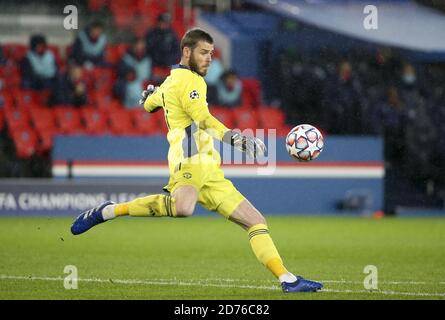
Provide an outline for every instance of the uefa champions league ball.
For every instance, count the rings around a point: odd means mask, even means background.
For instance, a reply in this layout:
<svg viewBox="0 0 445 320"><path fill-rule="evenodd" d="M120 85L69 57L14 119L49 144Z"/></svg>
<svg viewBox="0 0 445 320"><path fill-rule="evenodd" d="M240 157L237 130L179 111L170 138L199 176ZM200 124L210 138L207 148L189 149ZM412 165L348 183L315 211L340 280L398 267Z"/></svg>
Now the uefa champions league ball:
<svg viewBox="0 0 445 320"><path fill-rule="evenodd" d="M323 137L319 130L315 127L311 125L307 124L302 124L293 128L288 134L286 138L286 148L290 156L296 160L305 162L310 161L315 159L319 156L323 149L324 145Z"/></svg>

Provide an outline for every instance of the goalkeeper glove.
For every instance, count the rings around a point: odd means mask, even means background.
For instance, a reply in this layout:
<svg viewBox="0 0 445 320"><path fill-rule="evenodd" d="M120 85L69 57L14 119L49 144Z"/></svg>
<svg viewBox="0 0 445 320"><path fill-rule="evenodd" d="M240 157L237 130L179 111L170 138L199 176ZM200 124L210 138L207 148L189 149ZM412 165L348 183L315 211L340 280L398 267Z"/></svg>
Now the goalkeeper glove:
<svg viewBox="0 0 445 320"><path fill-rule="evenodd" d="M267 149L263 141L258 138L254 137L244 136L239 133L232 131L228 131L224 134L223 141L229 143L239 150L246 153L250 158L256 158L259 156L264 156L267 150Z"/></svg>
<svg viewBox="0 0 445 320"><path fill-rule="evenodd" d="M147 86L146 90L143 91L141 95L142 95L142 97L139 101L140 106L141 105L144 105L147 98L155 92L159 87L157 85L156 87L151 84Z"/></svg>

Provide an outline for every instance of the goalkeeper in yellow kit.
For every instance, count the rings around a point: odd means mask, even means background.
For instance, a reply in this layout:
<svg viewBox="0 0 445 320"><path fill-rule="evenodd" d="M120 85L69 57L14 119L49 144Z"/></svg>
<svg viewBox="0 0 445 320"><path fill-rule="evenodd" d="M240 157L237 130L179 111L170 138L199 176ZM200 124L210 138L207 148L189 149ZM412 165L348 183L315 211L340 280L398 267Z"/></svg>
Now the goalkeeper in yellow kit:
<svg viewBox="0 0 445 320"><path fill-rule="evenodd" d="M170 145L168 156L170 175L169 184L164 188L171 195L157 194L135 199L127 203L116 204L110 201L103 203L97 207L80 214L71 226L71 232L76 235L84 232L98 224L120 216L171 217L188 217L192 215L197 202L210 211L215 211L244 228L248 234L251 247L258 260L264 265L280 280L283 292L309 292L319 290L323 287L321 283L304 279L291 273L284 267L283 262L270 236L266 221L259 211L226 179L220 167L221 159L213 144L214 138L230 144L254 158L265 153L266 147L260 139L243 135L227 128L210 114L206 100L206 84L204 79L210 64L214 48L212 36L202 30L197 28L188 31L181 40L180 47L182 54L180 63L172 67L171 73L159 87L148 86L142 94L141 104L148 113L163 108L168 131L167 138Z"/></svg>

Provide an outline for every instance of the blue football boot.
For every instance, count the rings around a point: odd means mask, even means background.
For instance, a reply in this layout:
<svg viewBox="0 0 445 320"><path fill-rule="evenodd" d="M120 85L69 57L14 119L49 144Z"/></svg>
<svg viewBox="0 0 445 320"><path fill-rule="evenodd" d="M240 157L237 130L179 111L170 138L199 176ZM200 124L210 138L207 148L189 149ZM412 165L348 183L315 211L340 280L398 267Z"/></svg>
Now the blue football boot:
<svg viewBox="0 0 445 320"><path fill-rule="evenodd" d="M102 215L102 211L106 206L111 205L116 203L110 201L106 201L98 206L87 211L81 213L76 219L73 223L71 227L71 231L73 235L77 235L85 232L94 226L101 223L105 222Z"/></svg>
<svg viewBox="0 0 445 320"><path fill-rule="evenodd" d="M281 283L282 289L284 293L297 292L315 292L322 289L323 288L323 284L321 283L305 279L300 276L297 276L297 281L296 281L292 283L283 282Z"/></svg>

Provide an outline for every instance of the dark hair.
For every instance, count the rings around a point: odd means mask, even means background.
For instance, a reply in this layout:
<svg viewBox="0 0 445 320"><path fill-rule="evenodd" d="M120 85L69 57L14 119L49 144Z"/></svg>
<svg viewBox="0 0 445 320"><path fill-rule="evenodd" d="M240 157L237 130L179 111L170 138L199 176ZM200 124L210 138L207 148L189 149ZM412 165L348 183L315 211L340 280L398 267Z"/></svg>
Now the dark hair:
<svg viewBox="0 0 445 320"><path fill-rule="evenodd" d="M98 28L104 29L104 25L101 21L97 20L93 20L89 25L90 30L91 29Z"/></svg>
<svg viewBox="0 0 445 320"><path fill-rule="evenodd" d="M188 30L183 37L181 41L180 46L181 54L184 48L184 47L188 47L192 49L194 49L197 45L199 41L204 41L213 44L213 38L208 33L203 30L199 28L194 28L189 30Z"/></svg>
<svg viewBox="0 0 445 320"><path fill-rule="evenodd" d="M235 76L238 77L238 75L234 70L230 69L229 69L225 71L224 72L220 77L220 79L224 81L231 76Z"/></svg>
<svg viewBox="0 0 445 320"><path fill-rule="evenodd" d="M40 44L45 44L46 46L46 39L44 35L42 34L35 34L31 36L30 41L30 46L32 50L35 50L36 46Z"/></svg>
<svg viewBox="0 0 445 320"><path fill-rule="evenodd" d="M160 23L158 22L163 22L170 23L171 21L171 15L168 13L167 12L160 14L157 18L157 22Z"/></svg>

